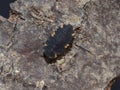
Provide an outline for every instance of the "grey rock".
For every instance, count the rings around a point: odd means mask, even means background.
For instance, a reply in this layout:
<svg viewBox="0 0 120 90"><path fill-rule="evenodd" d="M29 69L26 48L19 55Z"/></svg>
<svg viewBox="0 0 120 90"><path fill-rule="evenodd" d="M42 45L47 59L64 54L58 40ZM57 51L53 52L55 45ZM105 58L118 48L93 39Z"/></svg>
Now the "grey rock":
<svg viewBox="0 0 120 90"><path fill-rule="evenodd" d="M59 0L18 0L10 5L12 10L10 18L8 20L4 18L0 19L0 89L3 90L104 90L107 86L111 80L120 74L120 11L120 0ZM74 42L70 52L69 52L59 60L55 63L51 64L46 63L44 58L42 54L43 54L43 45L46 41L50 34L63 24L69 24L73 25L76 33Z"/></svg>

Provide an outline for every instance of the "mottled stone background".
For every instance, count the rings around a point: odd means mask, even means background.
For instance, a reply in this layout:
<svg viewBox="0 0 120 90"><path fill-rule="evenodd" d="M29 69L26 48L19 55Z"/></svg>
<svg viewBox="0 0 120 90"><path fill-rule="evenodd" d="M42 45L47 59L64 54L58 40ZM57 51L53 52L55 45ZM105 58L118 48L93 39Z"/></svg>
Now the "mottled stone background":
<svg viewBox="0 0 120 90"><path fill-rule="evenodd" d="M0 16L0 90L110 90L109 88L107 89L106 88L111 80L116 77L120 75L120 0L18 0L10 4L11 10L9 19L6 19ZM43 54L43 45L46 41L50 34L63 24L69 24L73 25L74 29L76 32L75 39L73 45L71 49L68 53L55 63L51 64L46 63Z"/></svg>

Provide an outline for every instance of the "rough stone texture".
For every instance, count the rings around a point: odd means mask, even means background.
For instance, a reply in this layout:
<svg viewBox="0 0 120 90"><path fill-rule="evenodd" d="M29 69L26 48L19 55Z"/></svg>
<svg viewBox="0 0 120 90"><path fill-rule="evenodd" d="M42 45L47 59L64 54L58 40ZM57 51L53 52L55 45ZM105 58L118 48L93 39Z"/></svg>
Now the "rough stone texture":
<svg viewBox="0 0 120 90"><path fill-rule="evenodd" d="M4 18L0 17L0 90L104 90L108 84L112 79L120 74L120 0L18 0L11 4L11 15L8 20ZM55 63L51 64L46 63L42 55L43 51L43 45L49 36L51 32L56 30L58 26L69 23L73 26L76 31L77 29L76 37L70 52L69 52L59 60Z"/></svg>

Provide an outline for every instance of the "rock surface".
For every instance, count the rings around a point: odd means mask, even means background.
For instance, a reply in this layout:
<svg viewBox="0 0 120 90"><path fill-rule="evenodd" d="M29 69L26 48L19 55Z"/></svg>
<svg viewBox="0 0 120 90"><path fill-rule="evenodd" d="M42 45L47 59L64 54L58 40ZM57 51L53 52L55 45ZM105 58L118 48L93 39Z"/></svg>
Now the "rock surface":
<svg viewBox="0 0 120 90"><path fill-rule="evenodd" d="M105 90L108 84L112 79L120 74L120 0L28 0L18 0L11 4L11 15L9 19L7 19L0 17L0 90ZM56 30L60 26L64 24L71 24L77 32L75 38L73 45L70 52L69 52L59 60L55 63L51 64L46 63L44 57L42 56L43 52L43 44L45 43L51 32Z"/></svg>

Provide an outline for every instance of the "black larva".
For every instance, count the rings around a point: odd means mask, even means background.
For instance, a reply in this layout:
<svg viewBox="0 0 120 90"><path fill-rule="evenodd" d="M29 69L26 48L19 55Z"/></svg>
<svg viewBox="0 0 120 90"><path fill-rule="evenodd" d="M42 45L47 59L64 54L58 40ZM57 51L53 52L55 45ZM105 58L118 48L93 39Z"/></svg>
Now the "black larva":
<svg viewBox="0 0 120 90"><path fill-rule="evenodd" d="M74 34L72 25L68 24L70 25L64 25L63 28L60 28L60 27L56 30L58 31L53 32L46 42L45 46L44 47L44 54L43 52L45 59L47 59L47 62L55 62L57 58L64 54L65 52L69 50L72 45L74 37L73 36Z"/></svg>

